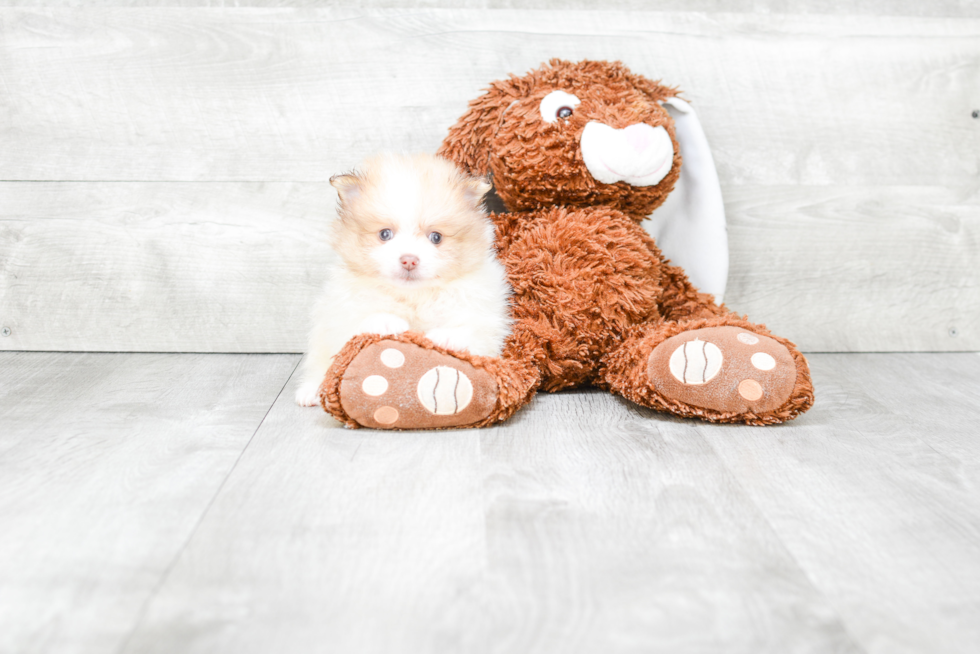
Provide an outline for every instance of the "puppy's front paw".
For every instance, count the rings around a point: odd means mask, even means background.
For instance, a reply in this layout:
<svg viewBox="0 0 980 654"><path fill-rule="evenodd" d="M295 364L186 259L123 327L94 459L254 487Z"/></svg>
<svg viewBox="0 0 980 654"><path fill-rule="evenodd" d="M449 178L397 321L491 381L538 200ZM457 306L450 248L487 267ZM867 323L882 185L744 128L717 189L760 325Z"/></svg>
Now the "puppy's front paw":
<svg viewBox="0 0 980 654"><path fill-rule="evenodd" d="M301 406L315 406L319 405L319 382L315 381L308 381L300 384L296 391L295 398L296 403Z"/></svg>
<svg viewBox="0 0 980 654"><path fill-rule="evenodd" d="M410 328L407 321L397 315L380 313L374 314L363 320L360 325L360 333L371 333L385 335L396 335L406 331Z"/></svg>
<svg viewBox="0 0 980 654"><path fill-rule="evenodd" d="M429 331L425 334L428 339L438 345L453 350L469 350L471 343L470 335L468 330L456 328L436 328Z"/></svg>

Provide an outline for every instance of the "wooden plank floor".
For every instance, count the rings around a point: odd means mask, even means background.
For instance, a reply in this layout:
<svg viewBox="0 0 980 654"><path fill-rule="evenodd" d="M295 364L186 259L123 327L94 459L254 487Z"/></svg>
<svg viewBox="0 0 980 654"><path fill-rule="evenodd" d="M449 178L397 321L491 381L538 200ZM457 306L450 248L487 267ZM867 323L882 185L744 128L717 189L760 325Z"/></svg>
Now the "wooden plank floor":
<svg viewBox="0 0 980 654"><path fill-rule="evenodd" d="M297 355L73 354L0 352L0 652L184 653L319 652L449 653L598 652L977 652L980 645L980 356L971 353L810 355L819 403L795 422L772 429L709 425L669 418L592 390L542 397L500 428L479 431L390 433L343 429L321 412L294 406L284 388L298 361Z"/></svg>

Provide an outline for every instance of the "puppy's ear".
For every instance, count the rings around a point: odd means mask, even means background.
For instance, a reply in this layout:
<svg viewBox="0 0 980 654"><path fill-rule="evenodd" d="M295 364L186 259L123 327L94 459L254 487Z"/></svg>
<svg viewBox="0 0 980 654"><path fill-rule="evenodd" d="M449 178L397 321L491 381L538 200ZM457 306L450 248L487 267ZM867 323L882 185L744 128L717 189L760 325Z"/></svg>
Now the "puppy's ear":
<svg viewBox="0 0 980 654"><path fill-rule="evenodd" d="M354 173L349 173L332 176L329 180L332 186L337 190L342 204L346 205L357 200L363 192L363 180Z"/></svg>
<svg viewBox="0 0 980 654"><path fill-rule="evenodd" d="M492 185L484 178L469 177L464 180L462 185L464 197L473 205L479 205L485 196L492 189Z"/></svg>

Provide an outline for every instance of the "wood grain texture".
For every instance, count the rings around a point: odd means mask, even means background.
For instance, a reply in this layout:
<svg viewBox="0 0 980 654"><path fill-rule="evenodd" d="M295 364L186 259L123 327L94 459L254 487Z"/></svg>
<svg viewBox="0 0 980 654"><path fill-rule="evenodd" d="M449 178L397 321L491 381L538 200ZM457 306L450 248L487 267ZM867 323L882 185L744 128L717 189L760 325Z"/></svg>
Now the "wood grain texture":
<svg viewBox="0 0 980 654"><path fill-rule="evenodd" d="M691 422L673 419L592 390L541 398L509 429L487 430L483 442L487 515L488 597L475 601L466 617L476 622L487 611L488 639L497 638L490 652L860 652L840 622L772 533Z"/></svg>
<svg viewBox="0 0 980 654"><path fill-rule="evenodd" d="M543 397L502 427L480 431L389 433L342 429L319 412L279 400L131 638L124 652L246 652L331 650L349 652L542 652L858 652L837 616L814 589L692 424L637 411L607 394L584 392Z"/></svg>
<svg viewBox="0 0 980 654"><path fill-rule="evenodd" d="M297 363L297 356L108 355L37 353L0 353L0 555L0 653L15 654L50 652L117 652L140 614L141 609L192 532Z"/></svg>
<svg viewBox="0 0 980 654"><path fill-rule="evenodd" d="M452 608L481 578L486 558L479 432L471 431L400 433L345 430L321 410L297 407L284 392L238 465L244 471L230 479L177 566L170 573L123 652L212 652L451 652L463 626L452 620Z"/></svg>
<svg viewBox="0 0 980 654"><path fill-rule="evenodd" d="M977 408L980 404L980 357L971 354L829 355L811 357L818 391L816 408L786 428L773 431L699 428L755 502L815 585L826 593L852 635L867 653L920 652L973 653L980 642L980 479L980 445L977 440Z"/></svg>
<svg viewBox="0 0 980 654"><path fill-rule="evenodd" d="M591 0L358 0L357 5L363 8L384 8L417 9L421 7L467 9L545 9L553 11L618 9L636 11L694 11L720 13L780 13L906 16L973 18L980 17L980 7L969 0L932 0L928 3L917 0L857 0L845 4L829 0L659 0L655 3L642 0L604 0L601 4ZM19 7L99 7L104 6L153 7L322 7L340 4L330 0L124 0L2 0L0 6Z"/></svg>
<svg viewBox="0 0 980 654"><path fill-rule="evenodd" d="M1 180L163 180L322 181L378 149L434 150L471 98L494 79L527 70L552 57L622 59L636 71L680 86L698 107L724 184L887 185L969 185L977 180L980 125L970 114L980 106L980 20L956 18L609 11L194 8L5 9L0 9L0 116Z"/></svg>
<svg viewBox="0 0 980 654"><path fill-rule="evenodd" d="M801 15L789 3L769 14L597 11L208 8L0 8L0 180L87 180L92 183L0 182L0 324L10 330L0 349L146 351L299 351L304 348L308 309L322 278L323 230L335 198L325 179L378 149L435 150L447 128L490 80L527 69L552 56L625 59L635 70L681 85L697 106L718 163L729 217L733 257L727 304L813 351L980 350L980 210L976 182L980 169L980 122L969 113L980 105L980 22L972 19ZM947 4L946 13L967 16L969 5ZM830 5L808 5L817 14Z"/></svg>
<svg viewBox="0 0 980 654"><path fill-rule="evenodd" d="M956 189L913 187L841 187L775 187L734 189L726 194L731 262L726 304L798 343L806 351L867 351L980 350L980 194L975 186Z"/></svg>
<svg viewBox="0 0 980 654"><path fill-rule="evenodd" d="M324 229L332 217L337 195L329 184L187 183L102 183L98 184L8 183L0 186L0 323L11 331L0 343L3 349L35 350L301 352L306 346L310 307L323 279L325 257L329 256Z"/></svg>
<svg viewBox="0 0 980 654"><path fill-rule="evenodd" d="M0 183L0 326L10 328L10 336L0 338L0 349L25 350L301 352L306 346L309 310L322 284L328 250L325 227L332 217L336 194L328 183ZM726 193L732 262L727 303L811 351L980 350L980 201L975 191L924 187L751 187Z"/></svg>
<svg viewBox="0 0 980 654"><path fill-rule="evenodd" d="M980 391L980 356L973 353L810 356L819 397L813 409L789 424L767 428L710 425L668 418L593 390L542 396L502 427L478 431L390 433L342 429L321 411L296 407L280 389L296 362L295 356L0 353L0 599L0 652L179 653L354 651L359 653L742 652L972 653L980 639L975 617L980 610L980 447L975 428Z"/></svg>

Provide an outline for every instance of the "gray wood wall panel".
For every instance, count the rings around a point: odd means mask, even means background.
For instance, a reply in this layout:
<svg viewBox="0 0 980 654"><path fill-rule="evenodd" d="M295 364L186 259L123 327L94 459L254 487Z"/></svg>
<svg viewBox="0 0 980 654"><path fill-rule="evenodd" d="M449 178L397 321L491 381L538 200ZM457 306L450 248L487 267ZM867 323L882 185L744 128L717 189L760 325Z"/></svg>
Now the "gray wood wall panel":
<svg viewBox="0 0 980 654"><path fill-rule="evenodd" d="M0 6L19 7L119 7L308 7L355 6L363 8L389 8L412 9L424 8L488 9L543 9L555 11L583 10L682 11L756 13L844 14L849 15L947 17L980 17L980 7L972 0L856 0L846 3L829 0L657 0L653 3L649 0L565 0L358 0L354 3L340 0L0 0Z"/></svg>
<svg viewBox="0 0 980 654"><path fill-rule="evenodd" d="M974 189L911 186L881 187L741 187L727 192L731 264L726 304L801 344L807 351L891 351L980 350L980 194Z"/></svg>
<svg viewBox="0 0 980 654"><path fill-rule="evenodd" d="M8 254L0 259L0 273L10 282L0 288L0 326L11 330L0 341L0 349L27 350L298 352L304 350L309 311L322 283L325 263L332 255L326 245L325 227L332 218L335 193L328 183L0 183L0 234ZM732 190L727 197L733 255L727 304L799 343L807 351L951 350L980 349L980 199L947 189L922 187L745 187ZM916 199L927 201L924 208L909 208Z"/></svg>
<svg viewBox="0 0 980 654"><path fill-rule="evenodd" d="M6 122L0 125L0 180L322 180L379 149L434 150L466 105L491 80L527 70L552 57L622 59L637 71L682 87L700 110L724 184L909 184L954 186L974 183L980 169L974 154L980 147L980 132L970 110L980 107L980 20L633 12L462 11L149 9L0 9L4 38L0 51Z"/></svg>
<svg viewBox="0 0 980 654"><path fill-rule="evenodd" d="M0 288L0 321L10 335L0 339L2 349L128 351L301 352L305 347L310 307L323 280L327 221L332 219L336 195L329 183L8 183L0 185L0 233L7 256L0 256L0 273L8 282Z"/></svg>
<svg viewBox="0 0 980 654"><path fill-rule="evenodd" d="M714 150L729 213L733 258L728 304L814 351L980 350L980 249L977 184L980 173L980 121L970 115L980 104L980 28L969 3L936 3L934 17L912 17L912 4L859 4L850 15L795 15L836 11L828 3L738 3L731 13L596 11L211 8L3 8L0 16L0 181L0 233L0 324L11 329L0 349L167 351L298 351L303 348L307 309L322 277L323 227L335 199L325 179L378 149L433 150L469 101L491 80L525 70L552 56L622 59L638 71L680 85L697 107ZM856 15L875 7L894 16Z"/></svg>
<svg viewBox="0 0 980 654"><path fill-rule="evenodd" d="M115 652L121 647L147 601L193 531L298 362L296 355L101 355L68 353L0 353L0 590L0 652L14 654L50 652Z"/></svg>

